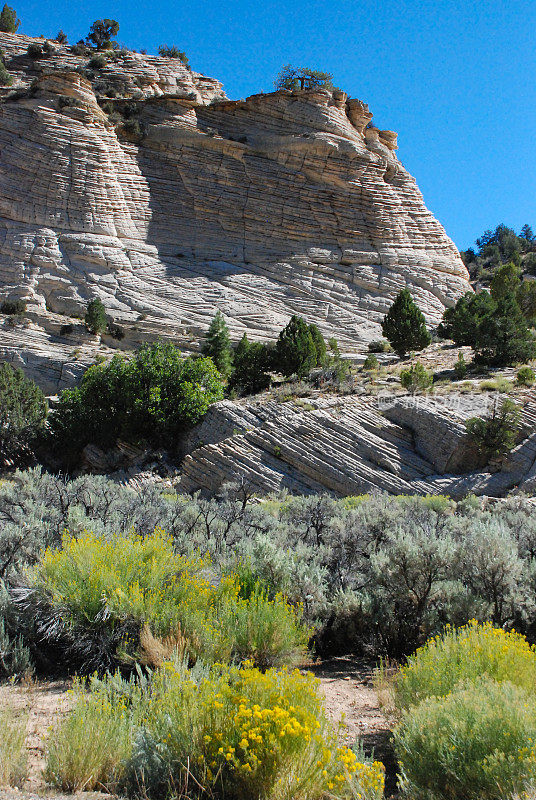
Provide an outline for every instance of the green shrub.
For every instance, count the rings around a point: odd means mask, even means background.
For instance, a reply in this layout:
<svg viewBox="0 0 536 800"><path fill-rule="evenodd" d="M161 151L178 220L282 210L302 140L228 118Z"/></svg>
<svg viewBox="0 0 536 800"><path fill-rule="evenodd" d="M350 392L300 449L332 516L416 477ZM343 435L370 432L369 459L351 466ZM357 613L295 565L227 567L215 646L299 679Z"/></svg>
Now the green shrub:
<svg viewBox="0 0 536 800"><path fill-rule="evenodd" d="M31 43L27 49L27 56L33 60L39 60L45 56L45 52L42 46L36 43Z"/></svg>
<svg viewBox="0 0 536 800"><path fill-rule="evenodd" d="M203 354L211 358L221 374L226 377L230 374L232 367L233 354L228 327L221 312L217 311L208 329L202 348Z"/></svg>
<svg viewBox="0 0 536 800"><path fill-rule="evenodd" d="M399 293L382 323L382 333L390 343L394 351L401 357L405 356L409 351L419 351L427 347L431 341L431 336L427 330L424 316L414 301L409 290L403 289Z"/></svg>
<svg viewBox="0 0 536 800"><path fill-rule="evenodd" d="M189 60L184 51L180 51L176 46L161 45L158 49L159 56L170 58L174 58L179 59L187 68L189 65Z"/></svg>
<svg viewBox="0 0 536 800"><path fill-rule="evenodd" d="M535 380L535 375L534 371L531 367L527 366L523 366L518 370L516 378L518 384L520 385L529 387L533 385Z"/></svg>
<svg viewBox="0 0 536 800"><path fill-rule="evenodd" d="M528 797L536 787L536 712L533 695L509 683L498 683L485 676L472 683L462 684L449 695L430 697L404 714L395 734L395 746L403 777L402 783L404 796L416 800L443 798L447 800L504 800L517 794Z"/></svg>
<svg viewBox="0 0 536 800"><path fill-rule="evenodd" d="M509 399L505 399L500 403L494 403L491 414L486 418L477 417L468 419L465 424L469 437L476 447L484 463L486 463L492 458L503 456L515 446L521 419L521 413L516 403Z"/></svg>
<svg viewBox="0 0 536 800"><path fill-rule="evenodd" d="M371 352L366 358L363 364L363 370L375 370L379 368L379 363L377 357Z"/></svg>
<svg viewBox="0 0 536 800"><path fill-rule="evenodd" d="M32 380L26 378L21 370L4 362L0 362L0 464L18 463L22 464L32 459L32 449L36 441L43 431L48 409L46 400L41 390Z"/></svg>
<svg viewBox="0 0 536 800"><path fill-rule="evenodd" d="M467 364L464 357L463 353L460 351L456 362L454 366L455 375L457 380L461 380L464 379L467 373Z"/></svg>
<svg viewBox="0 0 536 800"><path fill-rule="evenodd" d="M333 76L329 73L304 67L300 68L295 68L290 65L283 66L274 83L275 90L284 89L294 90L298 89L305 90L317 88L333 88L332 81Z"/></svg>
<svg viewBox="0 0 536 800"><path fill-rule="evenodd" d="M137 724L141 723L145 706L143 693L132 681L128 686L130 695L114 693L114 684L119 682L118 677L110 678L103 683L95 678L90 679L89 693L81 682L75 681L74 688L75 702L73 708L64 719L54 726L48 737L46 766L44 772L45 780L61 791L69 793L98 790L115 793L122 777L126 760L130 757Z"/></svg>
<svg viewBox="0 0 536 800"><path fill-rule="evenodd" d="M211 360L204 358L182 358L180 352L171 344L155 344L141 349L128 361L116 355L109 363L94 365L86 371L79 386L63 392L51 423L51 434L59 452L74 459L87 443L92 442L107 449L119 438L133 442L143 441L172 449L187 428L199 422L211 404L223 398L223 388L220 376Z"/></svg>
<svg viewBox="0 0 536 800"><path fill-rule="evenodd" d="M85 323L87 328L92 334L99 335L105 332L107 325L107 320L106 311L103 303L99 298L95 298L88 303L85 318Z"/></svg>
<svg viewBox="0 0 536 800"><path fill-rule="evenodd" d="M427 370L421 362L418 361L408 369L401 370L400 375L401 386L409 392L424 391L432 386L433 380L433 373Z"/></svg>
<svg viewBox="0 0 536 800"><path fill-rule="evenodd" d="M7 300L3 301L0 307L0 313L7 315L17 315L24 314L26 310L26 301L23 299L20 299L12 301Z"/></svg>
<svg viewBox="0 0 536 800"><path fill-rule="evenodd" d="M476 294L471 291L458 300L455 306L445 310L442 322L438 328L438 334L444 338L453 340L457 346L473 346L477 329L484 318L495 312L497 306L487 291Z"/></svg>
<svg viewBox="0 0 536 800"><path fill-rule="evenodd" d="M381 339L383 340L375 340L371 341L368 345L368 349L370 353L384 353L388 352L392 350L391 346L388 341Z"/></svg>
<svg viewBox="0 0 536 800"><path fill-rule="evenodd" d="M13 81L11 76L8 71L3 61L4 60L0 60L0 86L7 86L11 85Z"/></svg>
<svg viewBox="0 0 536 800"><path fill-rule="evenodd" d="M105 55L100 53L101 54L96 54L92 56L87 65L92 69L96 70L104 68L108 63L107 59Z"/></svg>
<svg viewBox="0 0 536 800"><path fill-rule="evenodd" d="M25 745L27 722L27 715L19 714L12 709L4 707L0 709L0 729L2 733L0 740L0 786L14 786L20 788L27 776L28 767L27 762L27 754Z"/></svg>
<svg viewBox="0 0 536 800"><path fill-rule="evenodd" d="M475 331L472 344L475 354L475 362L493 366L508 366L529 361L536 356L536 339L528 327L522 311L514 297L507 295L497 302L495 310L487 316L483 317Z"/></svg>
<svg viewBox="0 0 536 800"><path fill-rule="evenodd" d="M293 315L287 326L280 333L276 345L274 355L274 367L288 378L295 373L298 377L306 377L317 363L317 348L313 339L310 328L302 317Z"/></svg>
<svg viewBox="0 0 536 800"><path fill-rule="evenodd" d="M0 615L0 680L5 679L19 679L25 676L30 675L33 671L29 649L25 646L21 635L12 637L7 633L5 620Z"/></svg>
<svg viewBox="0 0 536 800"><path fill-rule="evenodd" d="M523 636L515 632L508 632L489 623L479 624L473 620L466 626L456 629L448 627L444 633L430 640L413 655L408 658L407 663L399 672L395 681L395 701L398 708L406 710L433 696L443 697L452 692L459 683L477 681L480 676L485 675L497 682L508 681L530 693L536 693L536 652Z"/></svg>
<svg viewBox="0 0 536 800"><path fill-rule="evenodd" d="M254 394L267 389L270 385L271 379L268 371L271 360L271 354L267 345L259 342L250 342L245 333L235 349L233 360L233 371L230 381L230 387L238 388L246 394Z"/></svg>
<svg viewBox="0 0 536 800"><path fill-rule="evenodd" d="M304 798L320 800L326 797L371 800L379 800L383 794L383 765L362 763L348 747L338 745L336 733L325 716L315 680L310 676L295 672L269 670L264 674L253 668L217 667L203 674L193 674L169 663L158 675L146 723L138 737L127 772L127 789L151 798L166 798L189 795L188 787L193 784L195 793L214 797L255 798Z"/></svg>
<svg viewBox="0 0 536 800"><path fill-rule="evenodd" d="M201 559L186 559L175 555L170 540L160 532L147 537L119 536L111 541L100 540L90 533L75 538L65 537L62 550L48 550L36 570L33 584L37 593L66 624L93 634L98 649L102 627L112 631L130 619L139 633L139 640L125 641L117 658L142 660L156 666L164 653L172 654L174 648L187 652L192 659L200 657L213 661L251 658L263 668L291 662L301 655L308 639L308 630L301 625L299 617L280 594L270 600L260 587L245 600L239 596L240 586L234 574L223 575L214 586L206 576L211 564Z"/></svg>
<svg viewBox="0 0 536 800"><path fill-rule="evenodd" d="M327 349L325 341L318 327L313 324L309 324L309 331L315 347L316 355L316 367L321 367L325 365L327 356Z"/></svg>

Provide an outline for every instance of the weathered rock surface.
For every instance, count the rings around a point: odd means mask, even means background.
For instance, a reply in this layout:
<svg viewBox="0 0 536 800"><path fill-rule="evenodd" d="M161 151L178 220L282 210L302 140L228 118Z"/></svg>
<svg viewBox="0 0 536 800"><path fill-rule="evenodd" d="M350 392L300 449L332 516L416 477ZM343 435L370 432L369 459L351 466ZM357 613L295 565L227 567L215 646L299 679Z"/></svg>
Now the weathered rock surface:
<svg viewBox="0 0 536 800"><path fill-rule="evenodd" d="M67 384L94 355L99 342L89 340L75 361L68 355L72 345L59 334L59 318L82 317L89 298L100 296L113 319L125 326L127 348L142 339L169 337L186 349L195 349L217 307L226 315L234 338L246 331L254 339L273 338L293 313L300 313L350 350L379 335L379 323L399 289L408 286L431 324L438 322L445 307L469 289L468 277L455 246L426 207L415 182L396 157L396 133L366 127L372 116L365 104L340 92L277 92L234 102L226 99L219 82L188 70L178 60L121 52L102 69L88 70L89 56L75 56L68 47L53 44L54 52L36 62L25 55L29 44L40 40L0 33L0 44L15 86L1 90L0 119L0 300L27 299L27 327L0 323L0 357L21 362L51 393Z"/></svg>
<svg viewBox="0 0 536 800"><path fill-rule="evenodd" d="M189 441L190 453L184 458L178 488L182 492L202 491L208 494L216 493L224 483L240 480L247 483L253 491L264 494L286 489L293 493L306 494L326 491L338 496L355 495L376 490L397 494L445 494L460 498L471 492L479 495L502 496L514 489L527 491L536 484L536 393L529 393L523 409L519 444L502 462L493 465L493 472L475 470L475 454L465 432L464 420L472 416L486 416L491 398L482 394L451 396L439 399L416 397L338 397L289 402L259 401L242 404L226 401L212 406L202 424L193 431Z"/></svg>

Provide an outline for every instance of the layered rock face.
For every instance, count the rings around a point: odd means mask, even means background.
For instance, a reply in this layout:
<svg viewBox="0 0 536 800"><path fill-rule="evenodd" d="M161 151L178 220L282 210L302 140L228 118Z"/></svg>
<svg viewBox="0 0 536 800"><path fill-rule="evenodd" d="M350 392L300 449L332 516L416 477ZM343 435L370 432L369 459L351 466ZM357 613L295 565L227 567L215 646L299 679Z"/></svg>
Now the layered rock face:
<svg viewBox="0 0 536 800"><path fill-rule="evenodd" d="M282 403L260 400L243 403L224 401L211 407L203 422L191 434L177 487L180 492L200 491L210 496L218 492L226 483L240 482L260 495L285 489L294 494L330 493L335 496L357 495L378 490L394 494L443 494L458 498L474 493L478 495L503 496L513 489L532 492L536 485L536 394L529 392L522 410L522 424L517 446L501 461L482 471L475 468L478 459L463 424L468 417L487 414L496 398L484 397L480 394L451 396L447 398L401 397L320 397L305 403L299 400Z"/></svg>
<svg viewBox="0 0 536 800"><path fill-rule="evenodd" d="M469 289L468 277L455 246L425 206L415 182L395 156L396 134L367 126L372 116L366 105L339 92L277 92L234 102L226 99L218 82L187 70L178 60L120 52L105 67L88 71L88 59L59 46L43 60L33 61L25 55L31 38L0 33L7 66L21 92L2 91L0 110L0 300L27 300L25 321L0 317L0 357L22 362L49 392L69 384L94 356L99 343L88 335L73 349L73 332L65 333L66 324L83 315L88 300L97 295L126 334L122 344L106 339L104 345L128 347L159 337L171 338L185 349L195 349L216 309L224 312L234 338L273 339L294 312L318 324L324 335L336 336L344 350L356 349L380 334L380 321L400 288L408 287L431 324L438 323L445 307Z"/></svg>

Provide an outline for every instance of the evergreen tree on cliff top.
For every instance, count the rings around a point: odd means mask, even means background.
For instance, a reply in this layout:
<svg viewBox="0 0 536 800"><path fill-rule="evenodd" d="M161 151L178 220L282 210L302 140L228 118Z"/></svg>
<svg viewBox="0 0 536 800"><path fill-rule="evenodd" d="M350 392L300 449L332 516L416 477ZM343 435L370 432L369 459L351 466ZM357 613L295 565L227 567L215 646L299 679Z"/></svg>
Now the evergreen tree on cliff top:
<svg viewBox="0 0 536 800"><path fill-rule="evenodd" d="M0 15L0 32L11 33L15 33L20 25L20 21L17 17L15 10L5 4Z"/></svg>
<svg viewBox="0 0 536 800"><path fill-rule="evenodd" d="M221 374L226 377L231 373L233 356L229 332L223 314L219 311L217 311L209 327L202 349L204 355L210 357Z"/></svg>
<svg viewBox="0 0 536 800"><path fill-rule="evenodd" d="M403 288L398 295L382 323L382 333L387 338L394 350L401 358L411 351L419 351L430 345L431 337L427 329L424 316L413 300L409 290Z"/></svg>

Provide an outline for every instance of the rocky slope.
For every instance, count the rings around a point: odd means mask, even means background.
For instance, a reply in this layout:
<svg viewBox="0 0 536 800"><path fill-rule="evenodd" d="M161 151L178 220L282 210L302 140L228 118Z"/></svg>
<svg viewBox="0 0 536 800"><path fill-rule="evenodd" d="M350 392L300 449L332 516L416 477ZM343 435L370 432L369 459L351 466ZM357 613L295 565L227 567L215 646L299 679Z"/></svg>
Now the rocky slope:
<svg viewBox="0 0 536 800"><path fill-rule="evenodd" d="M186 349L195 349L217 307L225 313L234 337L273 338L292 313L300 313L350 350L379 335L379 323L400 287L408 286L431 323L438 322L444 308L469 288L467 273L451 240L426 207L415 182L395 156L396 134L367 126L372 116L365 104L338 91L295 92L283 91L227 101L219 82L188 70L177 60L120 51L103 67L89 68L89 56L76 56L69 47L53 44L53 52L36 61L26 55L28 44L44 42L19 35L0 34L0 43L14 86L1 90L0 117L0 300L26 299L28 308L24 319L0 317L0 358L21 362L48 392L69 384L93 357L100 343L75 324L90 298L100 296L112 317L126 329L122 343L106 338L102 347L130 347L158 337L170 337Z"/></svg>
<svg viewBox="0 0 536 800"><path fill-rule="evenodd" d="M485 471L476 468L477 457L467 437L464 422L469 417L486 415L496 398L479 393L436 397L386 395L355 397L320 397L279 402L265 398L244 403L226 401L213 405L204 420L191 434L177 487L182 492L217 493L225 483L239 482L260 495L285 489L294 494L308 494L326 491L336 496L357 495L377 490L395 494L445 494L459 499L469 493L501 497L513 490L532 492L536 489L536 393L529 392L517 401L522 405L522 425L517 446L502 460L490 465Z"/></svg>

